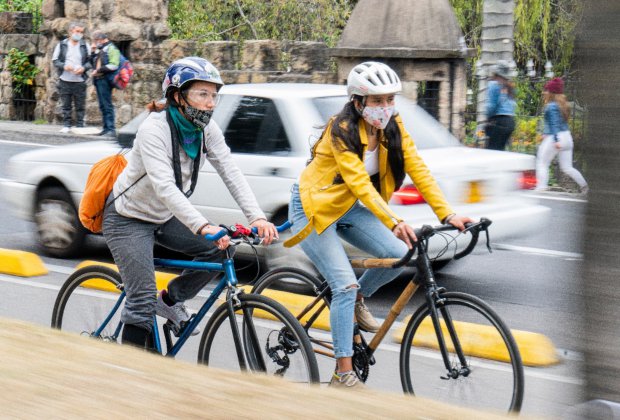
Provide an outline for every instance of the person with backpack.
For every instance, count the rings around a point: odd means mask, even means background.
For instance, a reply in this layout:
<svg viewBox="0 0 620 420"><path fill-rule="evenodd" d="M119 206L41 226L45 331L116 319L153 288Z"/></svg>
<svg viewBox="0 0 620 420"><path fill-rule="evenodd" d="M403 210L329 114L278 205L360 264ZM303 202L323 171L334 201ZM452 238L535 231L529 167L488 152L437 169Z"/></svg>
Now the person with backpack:
<svg viewBox="0 0 620 420"><path fill-rule="evenodd" d="M121 60L121 52L108 38L107 34L101 31L95 31L92 36L94 42L92 46L93 51L92 58L92 65L94 69L92 73L93 79L97 94L99 106L103 120L103 130L97 135L104 136L110 136L114 137L116 135L115 124L115 112L112 100L112 93L114 86L112 82L108 76L118 70Z"/></svg>
<svg viewBox="0 0 620 420"><path fill-rule="evenodd" d="M90 48L83 39L84 31L84 25L79 22L71 22L68 31L69 36L57 44L53 52L52 59L53 66L57 69L59 77L58 87L62 105L63 123L62 133L68 133L72 125L72 108L75 107L76 119L75 123L77 127L84 127L86 92L86 81L88 77L88 72L92 67L90 60Z"/></svg>
<svg viewBox="0 0 620 420"><path fill-rule="evenodd" d="M506 61L500 60L491 69L492 76L487 88L486 115L487 120L485 128L485 132L488 138L486 148L501 151L505 150L506 146L515 128L515 112L516 108L515 91L510 68Z"/></svg>
<svg viewBox="0 0 620 420"><path fill-rule="evenodd" d="M124 324L121 342L144 348L152 348L153 316L157 314L172 321L178 335L191 317L183 303L197 294L218 272L210 276L203 272L186 271L169 283L167 290L157 294L153 261L153 248L155 244L193 256L196 261L222 262L230 240L227 235L214 242L205 240L204 235L217 233L221 230L216 221L207 218L190 203L189 197L195 189L199 170L208 161L215 169L251 225L256 228L267 246L278 236L275 226L267 220L245 178L235 163L219 126L211 118L219 99L218 92L223 82L217 69L208 60L198 57L188 57L173 62L168 69L162 84L162 92L166 102L152 102L148 108L151 112L139 128L126 167L119 175L108 198L103 217L103 234L119 270L127 296L121 319Z"/></svg>
<svg viewBox="0 0 620 420"><path fill-rule="evenodd" d="M294 234L284 245L288 247L300 243L302 249L312 261L331 289L330 322L337 365L329 386L345 389L357 389L365 387L353 370L353 342L354 321L363 331L378 332L379 325L364 303L364 299L398 276L403 269L368 269L358 280L346 254L342 239L376 258L402 258L416 239L413 228L388 206L392 194L401 187L406 175L410 177L439 220L463 230L465 222L472 222L470 218L455 214L420 156L395 107L395 97L403 88L397 73L385 64L378 62L364 62L354 67L347 77L347 92L350 99L339 113L330 119L320 138L313 147L310 161L292 188L288 219L294 223L291 229Z"/></svg>

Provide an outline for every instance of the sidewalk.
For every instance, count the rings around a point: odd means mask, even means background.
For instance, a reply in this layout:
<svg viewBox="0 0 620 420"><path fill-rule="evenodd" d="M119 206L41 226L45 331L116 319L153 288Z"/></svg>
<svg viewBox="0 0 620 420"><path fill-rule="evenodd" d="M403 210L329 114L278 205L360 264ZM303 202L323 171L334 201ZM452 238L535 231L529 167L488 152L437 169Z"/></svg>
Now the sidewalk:
<svg viewBox="0 0 620 420"><path fill-rule="evenodd" d="M101 127L93 126L78 129L74 128L68 133L61 133L62 125L48 124L40 124L32 122L0 120L0 140L31 142L51 144L57 145L62 144L68 144L77 142L97 140L110 139L110 137L100 137L95 135L101 131ZM83 134L85 132L94 134Z"/></svg>

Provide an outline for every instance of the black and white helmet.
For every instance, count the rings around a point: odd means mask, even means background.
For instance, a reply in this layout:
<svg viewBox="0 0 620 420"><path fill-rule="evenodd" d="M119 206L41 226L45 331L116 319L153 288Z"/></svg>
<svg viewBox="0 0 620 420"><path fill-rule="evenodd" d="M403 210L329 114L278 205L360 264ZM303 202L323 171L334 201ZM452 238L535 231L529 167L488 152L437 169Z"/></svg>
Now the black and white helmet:
<svg viewBox="0 0 620 420"><path fill-rule="evenodd" d="M353 95L365 96L372 95L381 95L399 93L402 89L401 82L397 74L387 65L379 62L365 62L356 66L350 71L347 81L347 91L349 98Z"/></svg>

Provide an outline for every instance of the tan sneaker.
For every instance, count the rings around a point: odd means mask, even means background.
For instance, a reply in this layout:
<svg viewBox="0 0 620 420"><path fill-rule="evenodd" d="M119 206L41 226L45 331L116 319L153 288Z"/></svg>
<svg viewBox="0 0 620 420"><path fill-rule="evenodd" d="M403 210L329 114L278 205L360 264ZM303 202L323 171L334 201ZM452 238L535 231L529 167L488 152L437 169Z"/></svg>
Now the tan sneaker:
<svg viewBox="0 0 620 420"><path fill-rule="evenodd" d="M365 389L366 385L361 381L353 371L341 374L343 375L336 375L335 371L329 384L330 387L346 389Z"/></svg>
<svg viewBox="0 0 620 420"><path fill-rule="evenodd" d="M380 326L374 318L367 307L362 300L358 300L355 304L354 314L357 321L358 325L361 330L373 333L377 332L379 330Z"/></svg>

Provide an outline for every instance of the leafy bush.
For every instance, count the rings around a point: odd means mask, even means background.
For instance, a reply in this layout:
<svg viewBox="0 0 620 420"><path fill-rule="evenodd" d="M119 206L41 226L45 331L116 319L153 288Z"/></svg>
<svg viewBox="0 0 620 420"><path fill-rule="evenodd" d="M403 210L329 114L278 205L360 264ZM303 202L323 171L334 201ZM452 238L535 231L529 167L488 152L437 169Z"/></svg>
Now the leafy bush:
<svg viewBox="0 0 620 420"><path fill-rule="evenodd" d="M33 14L33 32L37 32L39 27L42 22L41 9L43 0L0 0L0 12L25 12Z"/></svg>
<svg viewBox="0 0 620 420"><path fill-rule="evenodd" d="M30 62L28 56L23 52L13 47L8 54L8 59L7 68L11 75L13 83L14 92L21 93L25 86L30 86L34 84L34 79L41 70L31 63Z"/></svg>

